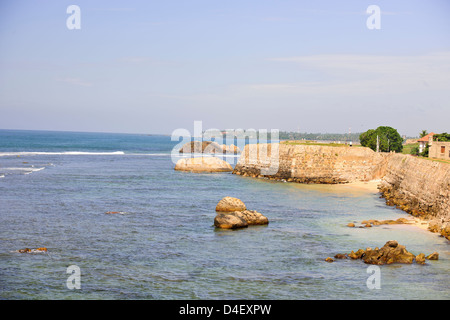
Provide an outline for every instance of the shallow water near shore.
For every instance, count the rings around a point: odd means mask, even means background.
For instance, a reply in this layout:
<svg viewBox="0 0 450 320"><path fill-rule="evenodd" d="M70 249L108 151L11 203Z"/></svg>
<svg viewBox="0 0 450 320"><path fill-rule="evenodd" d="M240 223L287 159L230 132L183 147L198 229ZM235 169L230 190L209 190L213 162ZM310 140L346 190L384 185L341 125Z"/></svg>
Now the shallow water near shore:
<svg viewBox="0 0 450 320"><path fill-rule="evenodd" d="M349 186L305 185L249 178L226 173L200 174L174 171L170 152L175 143L165 136L0 131L0 298L9 299L450 299L450 249L448 241L436 234L408 225L383 225L370 228L348 228L346 223L372 219L395 219L409 216L402 211L386 205L377 192ZM427 261L426 265L396 265L381 266L381 289L367 288L368 266L359 260L338 260L333 263L324 262L325 258L367 247L380 247L393 238L414 254L439 252L439 261ZM220 230L214 228L215 206L224 195L241 198L250 210L257 210L269 218L269 226L255 226L240 230ZM68 290L66 283L69 276L66 272L69 265L77 265L81 271L81 289ZM17 249L46 247L49 252L40 254L15 253ZM120 212L124 214L104 214L109 211Z"/></svg>

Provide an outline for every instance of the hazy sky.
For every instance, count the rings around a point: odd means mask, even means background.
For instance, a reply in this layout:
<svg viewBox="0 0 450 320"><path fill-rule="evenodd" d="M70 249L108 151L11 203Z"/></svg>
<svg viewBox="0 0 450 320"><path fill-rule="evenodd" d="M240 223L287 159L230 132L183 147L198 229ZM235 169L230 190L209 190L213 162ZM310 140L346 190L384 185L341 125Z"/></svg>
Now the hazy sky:
<svg viewBox="0 0 450 320"><path fill-rule="evenodd" d="M382 125L393 126L402 134L415 136L423 129L436 132L450 131L450 2L446 0L370 1L228 0L86 1L11 1L0 1L0 128L143 133L170 133L177 128L185 128L192 132L194 120L203 120L203 129L275 129L308 132L359 132ZM77 4L81 10L81 30L69 30L66 25L68 5ZM370 30L366 25L368 5L378 5L381 9L381 29Z"/></svg>

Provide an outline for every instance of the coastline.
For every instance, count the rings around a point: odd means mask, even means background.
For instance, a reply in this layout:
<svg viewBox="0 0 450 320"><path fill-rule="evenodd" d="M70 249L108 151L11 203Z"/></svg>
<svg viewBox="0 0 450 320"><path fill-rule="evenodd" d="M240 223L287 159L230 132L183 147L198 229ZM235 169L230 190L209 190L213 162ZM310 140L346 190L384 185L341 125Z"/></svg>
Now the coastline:
<svg viewBox="0 0 450 320"><path fill-rule="evenodd" d="M358 181L350 182L346 184L339 184L335 186L337 186L345 188L346 187L359 190L368 192L373 193L381 194L379 187L382 182L382 179L374 179L376 180L364 181ZM409 220L408 223L404 223L407 225L413 226L418 228L424 230L431 232L429 229L430 224L429 220L426 220L419 217L415 217L408 213L401 210L407 215L406 219Z"/></svg>
<svg viewBox="0 0 450 320"><path fill-rule="evenodd" d="M340 186L354 188L361 190L363 190L375 193L379 193L379 188L378 188L381 182L381 179L373 179L375 180L363 181L354 181L344 184L337 184L337 186Z"/></svg>

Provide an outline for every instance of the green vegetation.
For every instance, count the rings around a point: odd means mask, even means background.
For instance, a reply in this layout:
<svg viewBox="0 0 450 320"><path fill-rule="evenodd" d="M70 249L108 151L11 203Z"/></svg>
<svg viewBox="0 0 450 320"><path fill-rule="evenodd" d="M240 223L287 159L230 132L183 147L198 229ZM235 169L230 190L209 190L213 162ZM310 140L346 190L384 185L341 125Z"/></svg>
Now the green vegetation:
<svg viewBox="0 0 450 320"><path fill-rule="evenodd" d="M336 141L347 142L351 141L355 143L359 142L360 133L349 133L345 134L333 133L310 133L290 132L280 131L279 136L280 140L313 140L332 141Z"/></svg>
<svg viewBox="0 0 450 320"><path fill-rule="evenodd" d="M424 136L428 135L428 134L427 130L422 130L420 134L419 133L420 138L424 137Z"/></svg>
<svg viewBox="0 0 450 320"><path fill-rule="evenodd" d="M362 146L368 147L375 151L377 150L377 136L379 140L379 151L384 152L388 152L392 151L397 152L402 152L403 148L402 144L403 140L397 130L391 127L385 126L381 126L376 129L371 129L365 132L360 135L360 141Z"/></svg>
<svg viewBox="0 0 450 320"><path fill-rule="evenodd" d="M450 134L449 134L445 132L446 133L436 134L433 136L433 140L436 141L449 142L450 140Z"/></svg>
<svg viewBox="0 0 450 320"><path fill-rule="evenodd" d="M415 143L415 144L404 145L403 148L402 153L405 154L409 154L418 155L419 147L419 143Z"/></svg>
<svg viewBox="0 0 450 320"><path fill-rule="evenodd" d="M349 147L349 145L341 143L342 144L334 143L325 143L306 141L283 141L280 143L290 145L315 145L322 146L341 147ZM359 145L353 145L353 147L362 147Z"/></svg>

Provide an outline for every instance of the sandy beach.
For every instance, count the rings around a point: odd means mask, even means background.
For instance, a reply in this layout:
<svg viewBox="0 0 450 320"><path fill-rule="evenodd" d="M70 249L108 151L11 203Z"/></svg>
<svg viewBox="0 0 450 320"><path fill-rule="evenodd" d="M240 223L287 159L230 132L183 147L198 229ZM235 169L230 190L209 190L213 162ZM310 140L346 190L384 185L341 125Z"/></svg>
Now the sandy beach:
<svg viewBox="0 0 450 320"><path fill-rule="evenodd" d="M379 193L378 187L381 182L381 178L376 180L364 181L359 181L351 182L346 184L338 185L344 188L350 188L354 190L365 191L372 193ZM413 216L404 212L407 216L406 219L410 220L408 224L419 228L424 230L428 230L429 225L429 221L417 217L413 217Z"/></svg>

